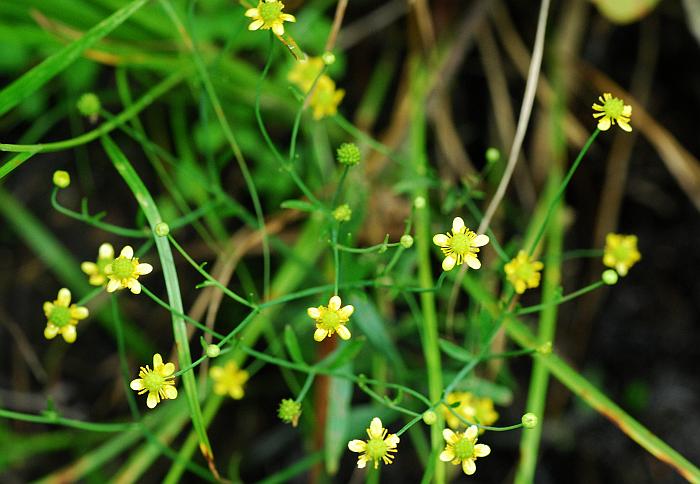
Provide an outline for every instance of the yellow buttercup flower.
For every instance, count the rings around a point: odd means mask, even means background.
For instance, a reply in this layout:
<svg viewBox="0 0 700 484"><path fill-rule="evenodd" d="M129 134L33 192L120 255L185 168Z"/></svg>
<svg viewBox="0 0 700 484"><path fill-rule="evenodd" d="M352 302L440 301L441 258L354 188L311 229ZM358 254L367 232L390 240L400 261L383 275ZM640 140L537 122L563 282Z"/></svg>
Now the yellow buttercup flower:
<svg viewBox="0 0 700 484"><path fill-rule="evenodd" d="M539 286L541 277L540 272L544 267L542 262L533 260L529 257L525 251L521 250L514 259L513 259L504 266L504 270L507 276L508 281L514 286L515 290L518 294L522 294L528 288L535 288Z"/></svg>
<svg viewBox="0 0 700 484"><path fill-rule="evenodd" d="M323 58L317 57L309 57L309 58L295 62L294 66L289 73L287 77L288 80L296 85L305 94L310 90L314 82L321 72L324 66Z"/></svg>
<svg viewBox="0 0 700 484"><path fill-rule="evenodd" d="M99 248L97 262L92 262L86 261L81 264L81 270L89 276L89 284L96 286L100 286L106 283L107 279L107 275L105 273L105 267L114 261L114 249L112 245L108 243L103 243Z"/></svg>
<svg viewBox="0 0 700 484"><path fill-rule="evenodd" d="M452 233L442 234L436 234L433 238L434 244L440 247L445 256L442 265L443 271L451 271L456 265L460 265L465 262L473 269L478 269L482 266L477 256L479 248L489 243L489 236L482 234L477 234L466 227L461 217L455 217L452 226Z"/></svg>
<svg viewBox="0 0 700 484"><path fill-rule="evenodd" d="M453 407L451 412L447 407L443 407L443 412L447 425L455 431L466 426L452 411L468 422L489 426L496 422L499 416L498 412L494 409L494 403L492 399L487 397L479 397L470 392L449 392L445 398L445 402L449 407ZM479 429L479 433L483 433L485 429ZM456 407L452 406L458 402L460 404Z"/></svg>
<svg viewBox="0 0 700 484"><path fill-rule="evenodd" d="M234 399L242 399L244 395L244 385L249 378L249 373L244 370L240 370L234 361L230 361L223 366L213 366L210 370L209 375L214 381L214 385L213 390L215 394L223 396L228 395Z"/></svg>
<svg viewBox="0 0 700 484"><path fill-rule="evenodd" d="M401 440L396 434L388 434L388 430L384 428L380 419L376 417L371 422L370 427L366 430L369 438L367 441L359 440L353 440L348 443L349 450L362 454L358 458L357 467L362 468L366 467L367 462L371 460L374 461L374 468L377 469L380 461L383 461L385 465L391 464L395 456L392 454L397 452L397 445Z"/></svg>
<svg viewBox="0 0 700 484"><path fill-rule="evenodd" d="M292 15L281 12L285 6L281 1L275 0L260 0L257 7L248 9L244 15L253 19L252 23L247 28L252 31L260 29L265 30L271 29L278 36L284 35L284 27L283 22L296 22L296 18Z"/></svg>
<svg viewBox="0 0 700 484"><path fill-rule="evenodd" d="M346 93L343 89L337 89L334 81L326 75L322 75L319 79L309 101L310 105L313 109L313 118L316 120L322 119L323 117L335 115L337 112L337 108Z"/></svg>
<svg viewBox="0 0 700 484"><path fill-rule="evenodd" d="M148 392L147 403L148 408L153 408L163 399L175 399L179 393L174 385L174 377L172 376L175 370L174 364L170 362L163 364L162 358L160 354L153 355L153 369L151 370L148 365L140 368L139 374L139 378L131 381L130 386L131 389L137 391L139 395Z"/></svg>
<svg viewBox="0 0 700 484"><path fill-rule="evenodd" d="M617 123L624 131L631 132L632 128L629 124L632 113L632 107L629 105L625 105L623 100L612 96L610 93L605 93L599 97L600 105L596 103L592 104L592 109L599 112L593 113L593 118L599 118L597 126L599 130L604 131L608 130L612 124Z"/></svg>
<svg viewBox="0 0 700 484"><path fill-rule="evenodd" d="M606 237L603 260L604 265L615 269L620 276L625 276L633 265L641 259L641 255L637 248L637 237L634 235L627 235L608 233Z"/></svg>
<svg viewBox="0 0 700 484"><path fill-rule="evenodd" d="M71 300L71 293L67 288L63 288L58 291L57 299L52 302L45 302L43 305L43 310L47 319L47 324L43 335L48 339L53 339L56 335L61 334L64 340L68 343L73 343L76 339L77 335L76 326L79 321L88 317L89 313L87 308L78 306L75 304L70 304Z"/></svg>
<svg viewBox="0 0 700 484"><path fill-rule="evenodd" d="M342 339L348 340L352 335L345 325L354 311L353 305L348 305L341 308L341 298L337 296L332 296L329 301L328 306L311 307L307 309L308 316L315 320L317 329L314 334L314 339L319 342L336 332Z"/></svg>
<svg viewBox="0 0 700 484"><path fill-rule="evenodd" d="M476 426L471 426L464 432L454 432L449 429L443 429L443 436L447 444L445 448L439 457L442 462L450 462L458 466L460 463L465 474L470 475L474 474L476 470L475 460L480 457L484 457L490 454L491 450L489 446L484 444L477 444L478 430Z"/></svg>
<svg viewBox="0 0 700 484"><path fill-rule="evenodd" d="M139 276L148 274L154 269L149 263L139 263L138 258L134 257L133 247L129 246L125 246L121 251L119 256L110 263L105 266L104 272L109 279L106 290L111 293L118 289L129 288L133 294L139 294L141 291L141 285L137 280Z"/></svg>

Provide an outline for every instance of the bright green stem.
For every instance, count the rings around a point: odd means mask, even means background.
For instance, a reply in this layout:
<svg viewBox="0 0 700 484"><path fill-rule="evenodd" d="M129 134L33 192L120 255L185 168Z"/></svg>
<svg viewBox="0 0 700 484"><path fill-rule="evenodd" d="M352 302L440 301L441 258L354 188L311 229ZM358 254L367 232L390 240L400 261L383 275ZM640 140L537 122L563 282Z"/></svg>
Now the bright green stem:
<svg viewBox="0 0 700 484"><path fill-rule="evenodd" d="M109 137L105 136L102 140L103 147L112 161L115 168L123 178L133 193L153 230L158 223L162 222L158 209L151 195L129 161L119 148ZM167 292L169 304L177 313L183 314L183 308L176 269L168 239L164 237L155 237L155 242L159 255ZM182 375L182 379L194 428L198 435L200 444L200 449L208 462L213 462L213 456L200 410L195 377L191 371ZM187 368L192 364L185 320L173 311L172 315L173 333L176 343L180 368Z"/></svg>
<svg viewBox="0 0 700 484"><path fill-rule="evenodd" d="M25 145L6 144L0 143L0 151L19 152L46 152L59 151L85 144L98 138L99 137L108 133L134 116L144 109L180 82L185 77L186 71L178 71L168 77L155 86L136 102L116 116L93 130L76 137L61 141L55 142ZM13 167L8 168L6 172L3 164L3 176L10 172Z"/></svg>
<svg viewBox="0 0 700 484"><path fill-rule="evenodd" d="M128 423L95 423L82 421L60 417L56 414L35 415L11 411L0 408L0 418L4 418L43 424L52 424L84 430L98 432L122 432L127 431L138 426L138 424L130 422Z"/></svg>
<svg viewBox="0 0 700 484"><path fill-rule="evenodd" d="M535 353L532 357L542 362L549 372L574 393L594 409L611 421L633 440L661 461L669 465L690 482L700 482L700 470L689 461L628 414L611 400L597 388L554 353L546 355ZM524 348L535 348L539 346L539 338L532 333L528 326L512 315L508 315L505 320L505 328L508 335L519 345ZM468 275L464 280L463 284L469 294L480 301L493 318L499 317L500 309L498 303L483 285Z"/></svg>
<svg viewBox="0 0 700 484"><path fill-rule="evenodd" d="M411 141L411 154L415 175L420 179L427 177L426 132L426 119L424 105L426 75L418 60L414 59L412 74L411 97L412 101L410 137ZM442 391L442 377L435 296L432 292L424 292L420 294L423 320L423 349L428 377L429 397L434 402L440 401ZM425 202L422 207L416 209L416 248L418 255L419 282L421 287L426 289L433 287L432 265L430 255L430 243L432 239L430 227L430 214L427 189L419 185L415 192L415 197L422 197ZM431 428L431 445L433 449L443 445L442 429L443 423L443 416L438 413L438 420ZM440 462L435 467L434 482L438 484L445 483L445 468Z"/></svg>
<svg viewBox="0 0 700 484"><path fill-rule="evenodd" d="M515 484L525 484L533 482L534 478L543 425L549 377L548 368L538 359L534 359L526 406L526 411L531 412L538 416L540 424L533 428L521 434L520 449L520 460L514 480ZM545 266L543 277L543 290L542 294L543 307L540 317L538 335L539 341L543 343L554 341L558 308L554 303L558 296L558 289L561 279L561 263L553 263ZM549 226L547 242L546 257L550 260L561 260L564 231L561 219L561 210L552 210L554 217L553 223ZM549 182L552 187L557 185L561 176L560 170L556 167L549 178ZM554 199L553 206L558 207L558 198Z"/></svg>
<svg viewBox="0 0 700 484"><path fill-rule="evenodd" d="M597 128L590 136L567 173L558 191L550 203L546 214L532 242L528 251L529 256L533 254L546 229L549 222L560 201L563 196L566 189L573 176L588 150L600 132L601 131Z"/></svg>

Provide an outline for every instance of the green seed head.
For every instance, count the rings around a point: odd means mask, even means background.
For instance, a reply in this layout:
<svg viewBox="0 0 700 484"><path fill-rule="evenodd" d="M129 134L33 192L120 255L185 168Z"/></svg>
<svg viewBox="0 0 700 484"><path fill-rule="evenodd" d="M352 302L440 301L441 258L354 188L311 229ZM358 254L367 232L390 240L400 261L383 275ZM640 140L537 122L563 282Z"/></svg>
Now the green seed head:
<svg viewBox="0 0 700 484"><path fill-rule="evenodd" d="M97 95L93 93L84 93L79 99L77 103L77 107L80 113L84 116L94 117L98 115L100 111L101 107L101 103Z"/></svg>
<svg viewBox="0 0 700 484"><path fill-rule="evenodd" d="M291 423L295 427L301 414L301 403L295 401L291 399L283 399L279 405L278 412L278 416L283 422L287 423Z"/></svg>
<svg viewBox="0 0 700 484"><path fill-rule="evenodd" d="M624 106L624 102L620 99L613 97L605 102L603 107L606 114L611 118L616 119L623 114Z"/></svg>
<svg viewBox="0 0 700 484"><path fill-rule="evenodd" d="M454 235L450 240L450 245L454 252L458 254L465 254L469 252L471 247L471 240L467 234L459 233Z"/></svg>
<svg viewBox="0 0 700 484"><path fill-rule="evenodd" d="M487 162L490 163L494 163L500 160L501 155L499 150L498 149L493 147L489 147L486 151L485 156Z"/></svg>
<svg viewBox="0 0 700 484"><path fill-rule="evenodd" d="M371 460L379 460L386 455L388 448L386 442L382 439L371 439L367 442L366 451Z"/></svg>
<svg viewBox="0 0 700 484"><path fill-rule="evenodd" d="M411 248L414 242L414 240L412 236L407 234L404 234L400 239L400 243L402 247L406 249Z"/></svg>
<svg viewBox="0 0 700 484"><path fill-rule="evenodd" d="M455 457L462 461L466 460L472 457L474 452L474 444L465 437L463 437L453 446Z"/></svg>
<svg viewBox="0 0 700 484"><path fill-rule="evenodd" d="M361 154L358 146L353 143L343 143L337 150L337 159L339 163L349 166L353 166L358 164L361 160Z"/></svg>
<svg viewBox="0 0 700 484"><path fill-rule="evenodd" d="M150 392L158 392L163 386L165 379L157 372L153 371L149 371L143 378L144 387Z"/></svg>
<svg viewBox="0 0 700 484"><path fill-rule="evenodd" d="M258 9L260 16L267 25L273 22L278 19L282 12L284 6L281 2L277 1L271 2L265 2L259 5Z"/></svg>
<svg viewBox="0 0 700 484"><path fill-rule="evenodd" d="M611 269L607 269L609 270L605 270L602 274L602 279L605 284L609 285L613 285L617 283L619 278L619 277L616 271Z"/></svg>
<svg viewBox="0 0 700 484"><path fill-rule="evenodd" d="M52 323L59 327L67 326L71 320L71 313L70 308L54 305L53 309L48 319Z"/></svg>
<svg viewBox="0 0 700 484"><path fill-rule="evenodd" d="M117 279L128 279L133 276L134 269L133 264L131 260L121 256L112 261L112 275Z"/></svg>
<svg viewBox="0 0 700 484"><path fill-rule="evenodd" d="M341 222L346 222L350 220L352 215L352 211L348 204L344 204L337 207L332 213L335 220Z"/></svg>

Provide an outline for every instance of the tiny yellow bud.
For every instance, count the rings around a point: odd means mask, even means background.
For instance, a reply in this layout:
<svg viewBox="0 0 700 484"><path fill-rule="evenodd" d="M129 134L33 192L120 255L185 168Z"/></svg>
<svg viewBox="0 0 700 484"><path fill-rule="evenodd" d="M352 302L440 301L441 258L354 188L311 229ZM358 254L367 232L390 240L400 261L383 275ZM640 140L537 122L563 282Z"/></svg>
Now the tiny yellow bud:
<svg viewBox="0 0 700 484"><path fill-rule="evenodd" d="M538 417L533 413L528 412L522 416L521 422L525 428L530 429L535 428L538 424Z"/></svg>
<svg viewBox="0 0 700 484"><path fill-rule="evenodd" d="M412 236L407 234L405 234L401 237L400 242L401 246L406 249L407 249L413 246L414 240Z"/></svg>
<svg viewBox="0 0 700 484"><path fill-rule="evenodd" d="M610 285L614 285L618 282L619 278L618 274L615 270L610 269L606 270L602 273L602 279L605 284Z"/></svg>
<svg viewBox="0 0 700 484"><path fill-rule="evenodd" d="M350 220L352 215L352 211L348 204L344 204L337 207L332 213L335 220L339 222L346 222Z"/></svg>
<svg viewBox="0 0 700 484"><path fill-rule="evenodd" d="M61 170L56 170L53 175L53 182L55 186L62 189L66 188L70 185L71 179L70 181L70 176L68 172Z"/></svg>
<svg viewBox="0 0 700 484"><path fill-rule="evenodd" d="M164 222L157 223L154 229L155 234L160 237L164 237L168 235L169 233L169 228L168 224Z"/></svg>
<svg viewBox="0 0 700 484"><path fill-rule="evenodd" d="M437 420L437 416L435 412L431 410L427 410L429 411L424 412L422 417L425 424L428 425L433 425Z"/></svg>
<svg viewBox="0 0 700 484"><path fill-rule="evenodd" d="M335 62L336 58L334 54L332 52L328 51L322 54L322 59L325 65L331 65Z"/></svg>
<svg viewBox="0 0 700 484"><path fill-rule="evenodd" d="M214 358L218 357L221 351L220 347L217 345L213 344L209 344L206 348L206 353L209 358Z"/></svg>

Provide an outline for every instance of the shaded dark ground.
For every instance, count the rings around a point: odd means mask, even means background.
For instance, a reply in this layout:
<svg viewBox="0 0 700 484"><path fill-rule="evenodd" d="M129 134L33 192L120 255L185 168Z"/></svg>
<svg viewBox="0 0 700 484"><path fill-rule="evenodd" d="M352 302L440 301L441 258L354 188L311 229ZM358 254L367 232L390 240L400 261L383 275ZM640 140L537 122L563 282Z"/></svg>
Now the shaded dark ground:
<svg viewBox="0 0 700 484"><path fill-rule="evenodd" d="M700 229L698 213L647 141L640 137L632 153L618 231L638 234L642 260L620 283L596 300L585 298L562 306L556 347L574 360L574 365L601 386L610 397L694 463L700 463L700 380L696 366L700 358L700 284L698 280ZM560 386L552 384L536 483L675 483L683 480ZM654 24L659 51L648 111L692 153L700 153L696 116L700 101L700 53L697 42L689 33L679 4L666 2L643 22ZM216 421L217 428L236 429L236 443L248 440L249 449L241 468L243 479L252 482L305 456L298 434L270 419L273 409L260 407L253 399L225 407ZM3 227L0 234L0 305L16 321L34 319L35 307L28 303L49 294L57 286L31 252ZM567 199L576 216L567 237L567 250L592 246L598 196L612 136L602 136L574 180ZM625 87L631 80L641 24L611 28L593 12L584 58ZM487 145L488 133L480 131L490 120L488 100L476 53L471 52L455 83L464 87L467 109L455 109L456 124L462 127L466 150L477 161ZM111 362L96 362L96 369L73 368L62 373L62 381L71 382L67 394L79 394L82 402L65 402L96 420L109 416L115 409L107 405L109 395L120 390L97 385L109 385L111 373L100 366ZM91 229L77 236L63 217L47 211L46 182L23 169L5 185L37 214L41 214L62 240L90 240L89 247L100 237ZM490 433L487 440L494 451L489 458L478 461L477 479L459 478L455 482L511 482L520 433ZM366 74L366 52L383 47L387 39L402 40L402 22L388 29L388 34L370 37L349 53L347 75L340 83L348 92L348 102L341 110L352 113L352 100L360 99L362 82L353 82ZM16 391L31 391L31 375L17 369L19 348L7 344L11 337L0 328L2 342L3 388L11 378ZM274 402L288 396L275 369L266 368L246 389L259 401ZM419 482L412 453L403 448L394 464L383 471L384 482ZM512 366L518 381L514 406L500 410L503 422L518 421L526 394L529 370L523 359ZM511 12L520 32L531 46L537 11L521 1ZM599 262L567 265L564 284L567 291L584 285ZM596 89L586 85L572 103L579 119L586 124L590 116L587 95ZM113 354L112 344L95 330L80 337L96 351ZM56 469L56 460L34 463L10 483L40 476L37 469ZM33 159L37 172L49 173L64 154ZM225 432L213 433L213 444L223 456L231 454L229 434ZM348 482L354 463L354 455L345 455L337 482ZM514 104L519 103L522 82L510 71ZM60 361L63 350L53 347L46 361ZM348 13L350 19L360 17L365 12L360 5ZM145 330L156 341L162 325ZM133 201L127 201L123 213L132 213ZM114 223L121 223L118 212L110 210ZM52 453L52 457L73 459L77 456ZM95 409L94 403L105 403L104 412ZM109 181L97 179L97 187Z"/></svg>

